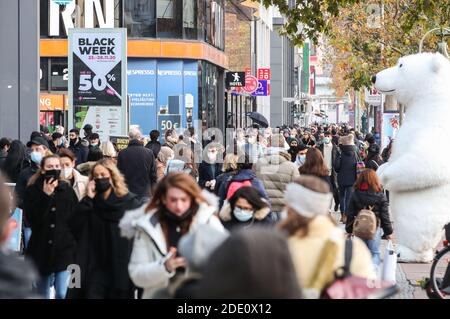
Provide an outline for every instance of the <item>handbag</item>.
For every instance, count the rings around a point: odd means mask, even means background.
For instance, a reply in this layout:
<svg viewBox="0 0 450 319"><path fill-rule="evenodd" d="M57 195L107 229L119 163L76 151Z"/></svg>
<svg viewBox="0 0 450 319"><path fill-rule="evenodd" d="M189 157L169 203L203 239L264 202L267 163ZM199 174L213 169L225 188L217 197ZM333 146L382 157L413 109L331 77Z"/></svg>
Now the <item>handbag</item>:
<svg viewBox="0 0 450 319"><path fill-rule="evenodd" d="M389 240L386 248L383 262L382 275L382 279L393 283L396 283L396 275L397 259L397 255L394 248L393 244L391 240Z"/></svg>
<svg viewBox="0 0 450 319"><path fill-rule="evenodd" d="M345 259L344 266L335 271L335 280L324 289L321 295L321 299L382 299L394 294L399 291L396 286L382 280L376 281L361 277L352 275L350 269L353 251L353 247L352 238L347 238L345 245Z"/></svg>
<svg viewBox="0 0 450 319"><path fill-rule="evenodd" d="M355 151L356 167L356 174L358 175L364 171L365 169L365 164L360 156L357 151Z"/></svg>

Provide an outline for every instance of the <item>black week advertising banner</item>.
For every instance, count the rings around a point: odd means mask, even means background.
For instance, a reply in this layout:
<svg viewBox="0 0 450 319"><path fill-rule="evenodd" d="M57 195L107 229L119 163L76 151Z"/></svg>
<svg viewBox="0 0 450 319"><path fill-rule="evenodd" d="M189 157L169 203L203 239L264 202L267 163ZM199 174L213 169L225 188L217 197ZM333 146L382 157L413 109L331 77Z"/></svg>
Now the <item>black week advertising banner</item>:
<svg viewBox="0 0 450 319"><path fill-rule="evenodd" d="M73 106L118 106L122 105L122 99L127 97L122 97L122 36L121 32L101 33L89 33L82 32L74 34L72 42L73 46Z"/></svg>
<svg viewBox="0 0 450 319"><path fill-rule="evenodd" d="M102 141L109 140L111 136L125 135L128 129L127 96L127 75L126 71L127 65L126 51L127 47L127 36L125 28L102 29L85 29L75 28L69 30L69 119L69 128L81 128L87 124L91 124L95 132L99 134Z"/></svg>

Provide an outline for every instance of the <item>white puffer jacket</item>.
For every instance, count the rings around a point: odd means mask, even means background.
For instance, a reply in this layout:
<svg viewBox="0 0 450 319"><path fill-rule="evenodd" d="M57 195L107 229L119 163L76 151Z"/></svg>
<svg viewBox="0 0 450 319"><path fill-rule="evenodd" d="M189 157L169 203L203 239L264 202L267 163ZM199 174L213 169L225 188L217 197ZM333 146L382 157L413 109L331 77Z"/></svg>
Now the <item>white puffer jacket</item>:
<svg viewBox="0 0 450 319"><path fill-rule="evenodd" d="M174 276L175 272L169 273L166 269L163 262L163 258L168 252L166 243L160 223L155 215L155 210L145 214L146 204L135 210L127 212L124 216L119 225L123 237L134 238L133 248L128 268L130 277L135 285L144 289L142 299L150 299L157 290L167 287L169 283L169 279ZM194 231L199 224L208 224L220 231L226 232L218 217L214 215L218 208L202 202L196 215L193 220L189 232Z"/></svg>

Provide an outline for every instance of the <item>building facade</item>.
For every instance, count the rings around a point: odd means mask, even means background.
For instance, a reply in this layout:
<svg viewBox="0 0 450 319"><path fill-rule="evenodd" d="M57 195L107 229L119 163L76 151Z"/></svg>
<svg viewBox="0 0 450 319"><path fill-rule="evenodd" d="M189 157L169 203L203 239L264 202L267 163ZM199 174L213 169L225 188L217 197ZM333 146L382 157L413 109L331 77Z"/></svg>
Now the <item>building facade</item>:
<svg viewBox="0 0 450 319"><path fill-rule="evenodd" d="M271 77L270 113L271 123L273 127L285 125L293 125L295 120L293 114L294 101L286 101L285 98L289 98L294 99L298 97L298 73L298 67L296 73L295 56L295 48L287 37L281 36L278 31L280 27L284 24L284 19L278 14L274 14L273 23L273 30L271 34L270 50L270 63L272 72Z"/></svg>
<svg viewBox="0 0 450 319"><path fill-rule="evenodd" d="M126 27L128 38L127 51L128 61L128 89L129 125L139 125L146 135L151 129L165 130L158 121L158 114L174 114L173 127L181 129L192 126L199 128L217 127L221 128L225 127L224 95L224 70L228 68L228 60L225 54L225 0L94 0L40 0L40 46L41 80L40 118L41 124L51 126L62 124L67 127L71 119L67 119L68 96L67 29L72 27L83 28L101 27L110 28Z"/></svg>

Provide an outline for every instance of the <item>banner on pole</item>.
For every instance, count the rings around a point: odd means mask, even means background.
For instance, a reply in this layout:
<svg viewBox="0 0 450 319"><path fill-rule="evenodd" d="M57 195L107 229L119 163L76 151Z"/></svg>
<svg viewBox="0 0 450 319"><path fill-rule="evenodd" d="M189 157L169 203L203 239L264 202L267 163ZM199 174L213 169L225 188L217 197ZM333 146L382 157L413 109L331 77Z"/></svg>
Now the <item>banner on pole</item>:
<svg viewBox="0 0 450 319"><path fill-rule="evenodd" d="M81 128L86 124L90 124L94 127L93 131L102 135L102 140L106 140L109 135L119 135L126 134L127 128L127 76L126 72L127 64L126 50L127 44L126 29L122 28L113 29L69 29L69 118L73 120L69 122L69 128ZM99 121L85 115L91 114L104 113L108 111L115 113L110 116L104 114L105 119ZM104 112L89 112L90 107L107 107ZM112 118L113 123L108 122ZM98 125L103 122L103 126Z"/></svg>

